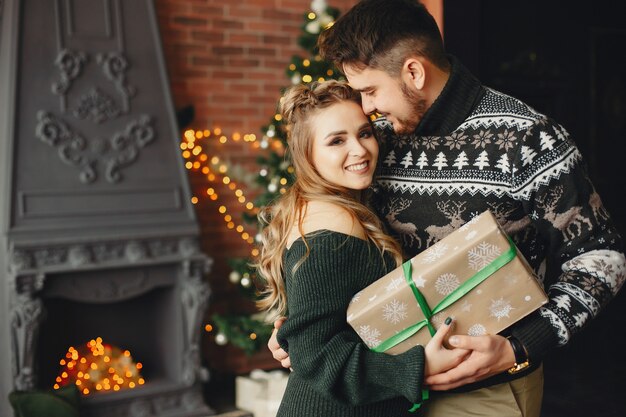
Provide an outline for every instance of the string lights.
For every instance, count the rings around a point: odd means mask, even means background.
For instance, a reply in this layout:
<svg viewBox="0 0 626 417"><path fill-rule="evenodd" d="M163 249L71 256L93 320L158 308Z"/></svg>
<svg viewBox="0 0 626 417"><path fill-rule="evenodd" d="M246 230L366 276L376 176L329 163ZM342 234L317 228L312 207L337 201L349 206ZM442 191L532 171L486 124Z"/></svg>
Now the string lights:
<svg viewBox="0 0 626 417"><path fill-rule="evenodd" d="M287 144L286 131L280 114L274 114L267 125L260 129L265 133L259 138L253 134L243 134L236 132L228 136L218 128L210 130L188 130L184 132L180 145L186 169L202 174L208 183L203 191L192 197L192 203L199 204L202 199L209 199L223 220L226 228L238 233L250 248L250 254L253 259L259 254L255 244L260 238L235 220L233 216L241 214L242 220L258 225L256 220L259 209L269 204L281 194L285 193L294 179L294 169L284 157ZM312 0L311 11L304 15L303 31L296 42L308 53L308 57L293 56L286 70L288 79L294 84L322 81L330 78L341 79L340 75L332 65L322 60L317 51L317 39L322 30L332 25L339 14L339 10L328 6L325 0ZM232 311L222 314L211 314L212 324L206 324L205 331L213 335L214 342L218 345L232 344L251 354L264 347L273 329L262 316L252 316L244 312ZM253 181L242 180L236 173L238 167L219 157L225 153L221 147L244 141L251 149L261 151L256 158L259 168ZM235 258L227 260L232 269L228 279L252 299L258 296L254 282L262 277L257 277L250 258ZM260 187L253 204L239 183L254 184ZM214 155L209 155L206 149L210 149Z"/></svg>
<svg viewBox="0 0 626 417"><path fill-rule="evenodd" d="M228 162L223 160L217 155L211 156L206 153L205 149L212 145L207 142L213 139L218 145L224 145L229 142L241 142L248 143L253 149L266 148L272 146L274 150L282 150L283 146L279 141L272 141L270 146L270 137L266 136L259 142L255 134L243 134L236 132L229 137L223 134L219 127L212 130L194 130L190 129L185 131L180 145L182 156L186 160L185 167L189 170L200 171L209 183L214 184L222 183L235 197L227 200L237 202L242 205L242 210L256 216L258 209L248 197L244 191L229 173L231 169ZM218 211L225 223L227 229L236 231L245 242L252 246L256 240L252 237L255 234L245 228L243 224L236 224L230 209L224 203L218 206ZM204 193L209 200L219 202L221 198L217 191L215 186L208 186ZM287 185L287 180L283 178L278 178L276 184ZM198 204L200 200L198 196L192 196L192 204ZM258 255L258 249L252 247L250 251L252 256Z"/></svg>
<svg viewBox="0 0 626 417"><path fill-rule="evenodd" d="M58 361L62 368L55 380L54 389L70 384L74 384L84 396L96 392L115 392L124 389L133 389L146 383L140 372L143 367L141 362L135 363L130 352L104 343L100 336L77 348L70 346L64 358Z"/></svg>

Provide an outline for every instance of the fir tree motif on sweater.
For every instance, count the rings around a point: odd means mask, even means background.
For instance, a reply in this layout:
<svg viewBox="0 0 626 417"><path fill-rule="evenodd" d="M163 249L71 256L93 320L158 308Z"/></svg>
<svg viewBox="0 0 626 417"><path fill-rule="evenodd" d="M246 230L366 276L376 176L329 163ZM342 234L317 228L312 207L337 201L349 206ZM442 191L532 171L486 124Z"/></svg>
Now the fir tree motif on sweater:
<svg viewBox="0 0 626 417"><path fill-rule="evenodd" d="M594 317L626 281L626 264L620 236L610 222L609 215L588 179L580 152L562 126L515 98L482 86L462 67L453 65L453 72L445 91L414 133L401 138L416 151L413 164L406 167L395 161L392 165L383 163L375 180L376 208L383 216L389 229L396 232L408 257L423 251L471 219L471 214L490 209L504 229L514 240L545 286L551 301L517 330L519 337L541 356L552 344L544 334L535 339L535 325L539 320L552 326L559 344L566 344L570 337ZM389 146L384 155L395 149L395 155L405 155L389 125L374 125L383 129L384 142ZM408 199L407 209L394 217L387 216L390 200ZM403 228L407 222L421 240L402 238ZM560 263L562 274L546 274L546 262ZM569 296L569 309L564 308L564 296Z"/></svg>

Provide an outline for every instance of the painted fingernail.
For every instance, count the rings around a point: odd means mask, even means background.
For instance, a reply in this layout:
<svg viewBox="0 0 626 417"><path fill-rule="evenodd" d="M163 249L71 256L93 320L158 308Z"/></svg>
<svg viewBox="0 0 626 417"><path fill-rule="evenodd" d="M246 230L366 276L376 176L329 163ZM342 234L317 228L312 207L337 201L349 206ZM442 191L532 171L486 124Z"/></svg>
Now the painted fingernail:
<svg viewBox="0 0 626 417"><path fill-rule="evenodd" d="M452 319L453 318L450 317L446 318L446 319L444 323L446 324L444 325L449 325L452 321Z"/></svg>

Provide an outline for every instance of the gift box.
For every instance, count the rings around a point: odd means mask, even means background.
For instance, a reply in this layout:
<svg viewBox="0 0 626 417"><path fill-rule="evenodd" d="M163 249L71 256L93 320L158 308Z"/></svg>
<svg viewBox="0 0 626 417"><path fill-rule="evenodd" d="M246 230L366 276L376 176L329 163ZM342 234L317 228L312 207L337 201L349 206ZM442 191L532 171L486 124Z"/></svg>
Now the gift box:
<svg viewBox="0 0 626 417"><path fill-rule="evenodd" d="M465 334L475 336L498 333L529 314L547 302L547 298L533 271L511 240L500 227L492 213L486 211L355 295L347 309L347 321L371 350L393 354L401 353L416 345L426 345L438 327L449 317L455 319L455 326L450 334Z"/></svg>
<svg viewBox="0 0 626 417"><path fill-rule="evenodd" d="M288 373L284 371L278 370L268 372L261 370L254 370L247 376L237 376L235 381L236 389L236 407L239 409L249 411L256 417L275 417L283 397L288 380Z"/></svg>

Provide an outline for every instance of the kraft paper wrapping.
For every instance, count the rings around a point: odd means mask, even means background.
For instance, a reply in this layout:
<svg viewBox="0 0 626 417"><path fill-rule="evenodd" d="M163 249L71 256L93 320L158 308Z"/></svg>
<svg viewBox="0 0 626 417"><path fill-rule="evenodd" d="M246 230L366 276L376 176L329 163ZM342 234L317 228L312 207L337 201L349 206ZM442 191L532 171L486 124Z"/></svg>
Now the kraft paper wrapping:
<svg viewBox="0 0 626 417"><path fill-rule="evenodd" d="M486 211L477 216L454 232L413 258L402 266L389 273L354 296L347 310L347 320L370 349L398 355L414 346L427 344L431 337L430 331L437 329L447 317L452 317L456 323L451 334L481 335L498 333L537 309L547 302L547 297L529 265L500 227L492 214ZM488 276L483 281L450 305L433 315L430 320L431 330L426 326L399 343L389 338L403 338L414 332L417 323L425 320L425 315L416 298L415 289L420 292L431 311L446 297L453 299L460 295L471 282L478 282L479 274ZM489 273L496 263L501 263L506 263L495 272ZM413 290L405 276L410 277L414 285Z"/></svg>

